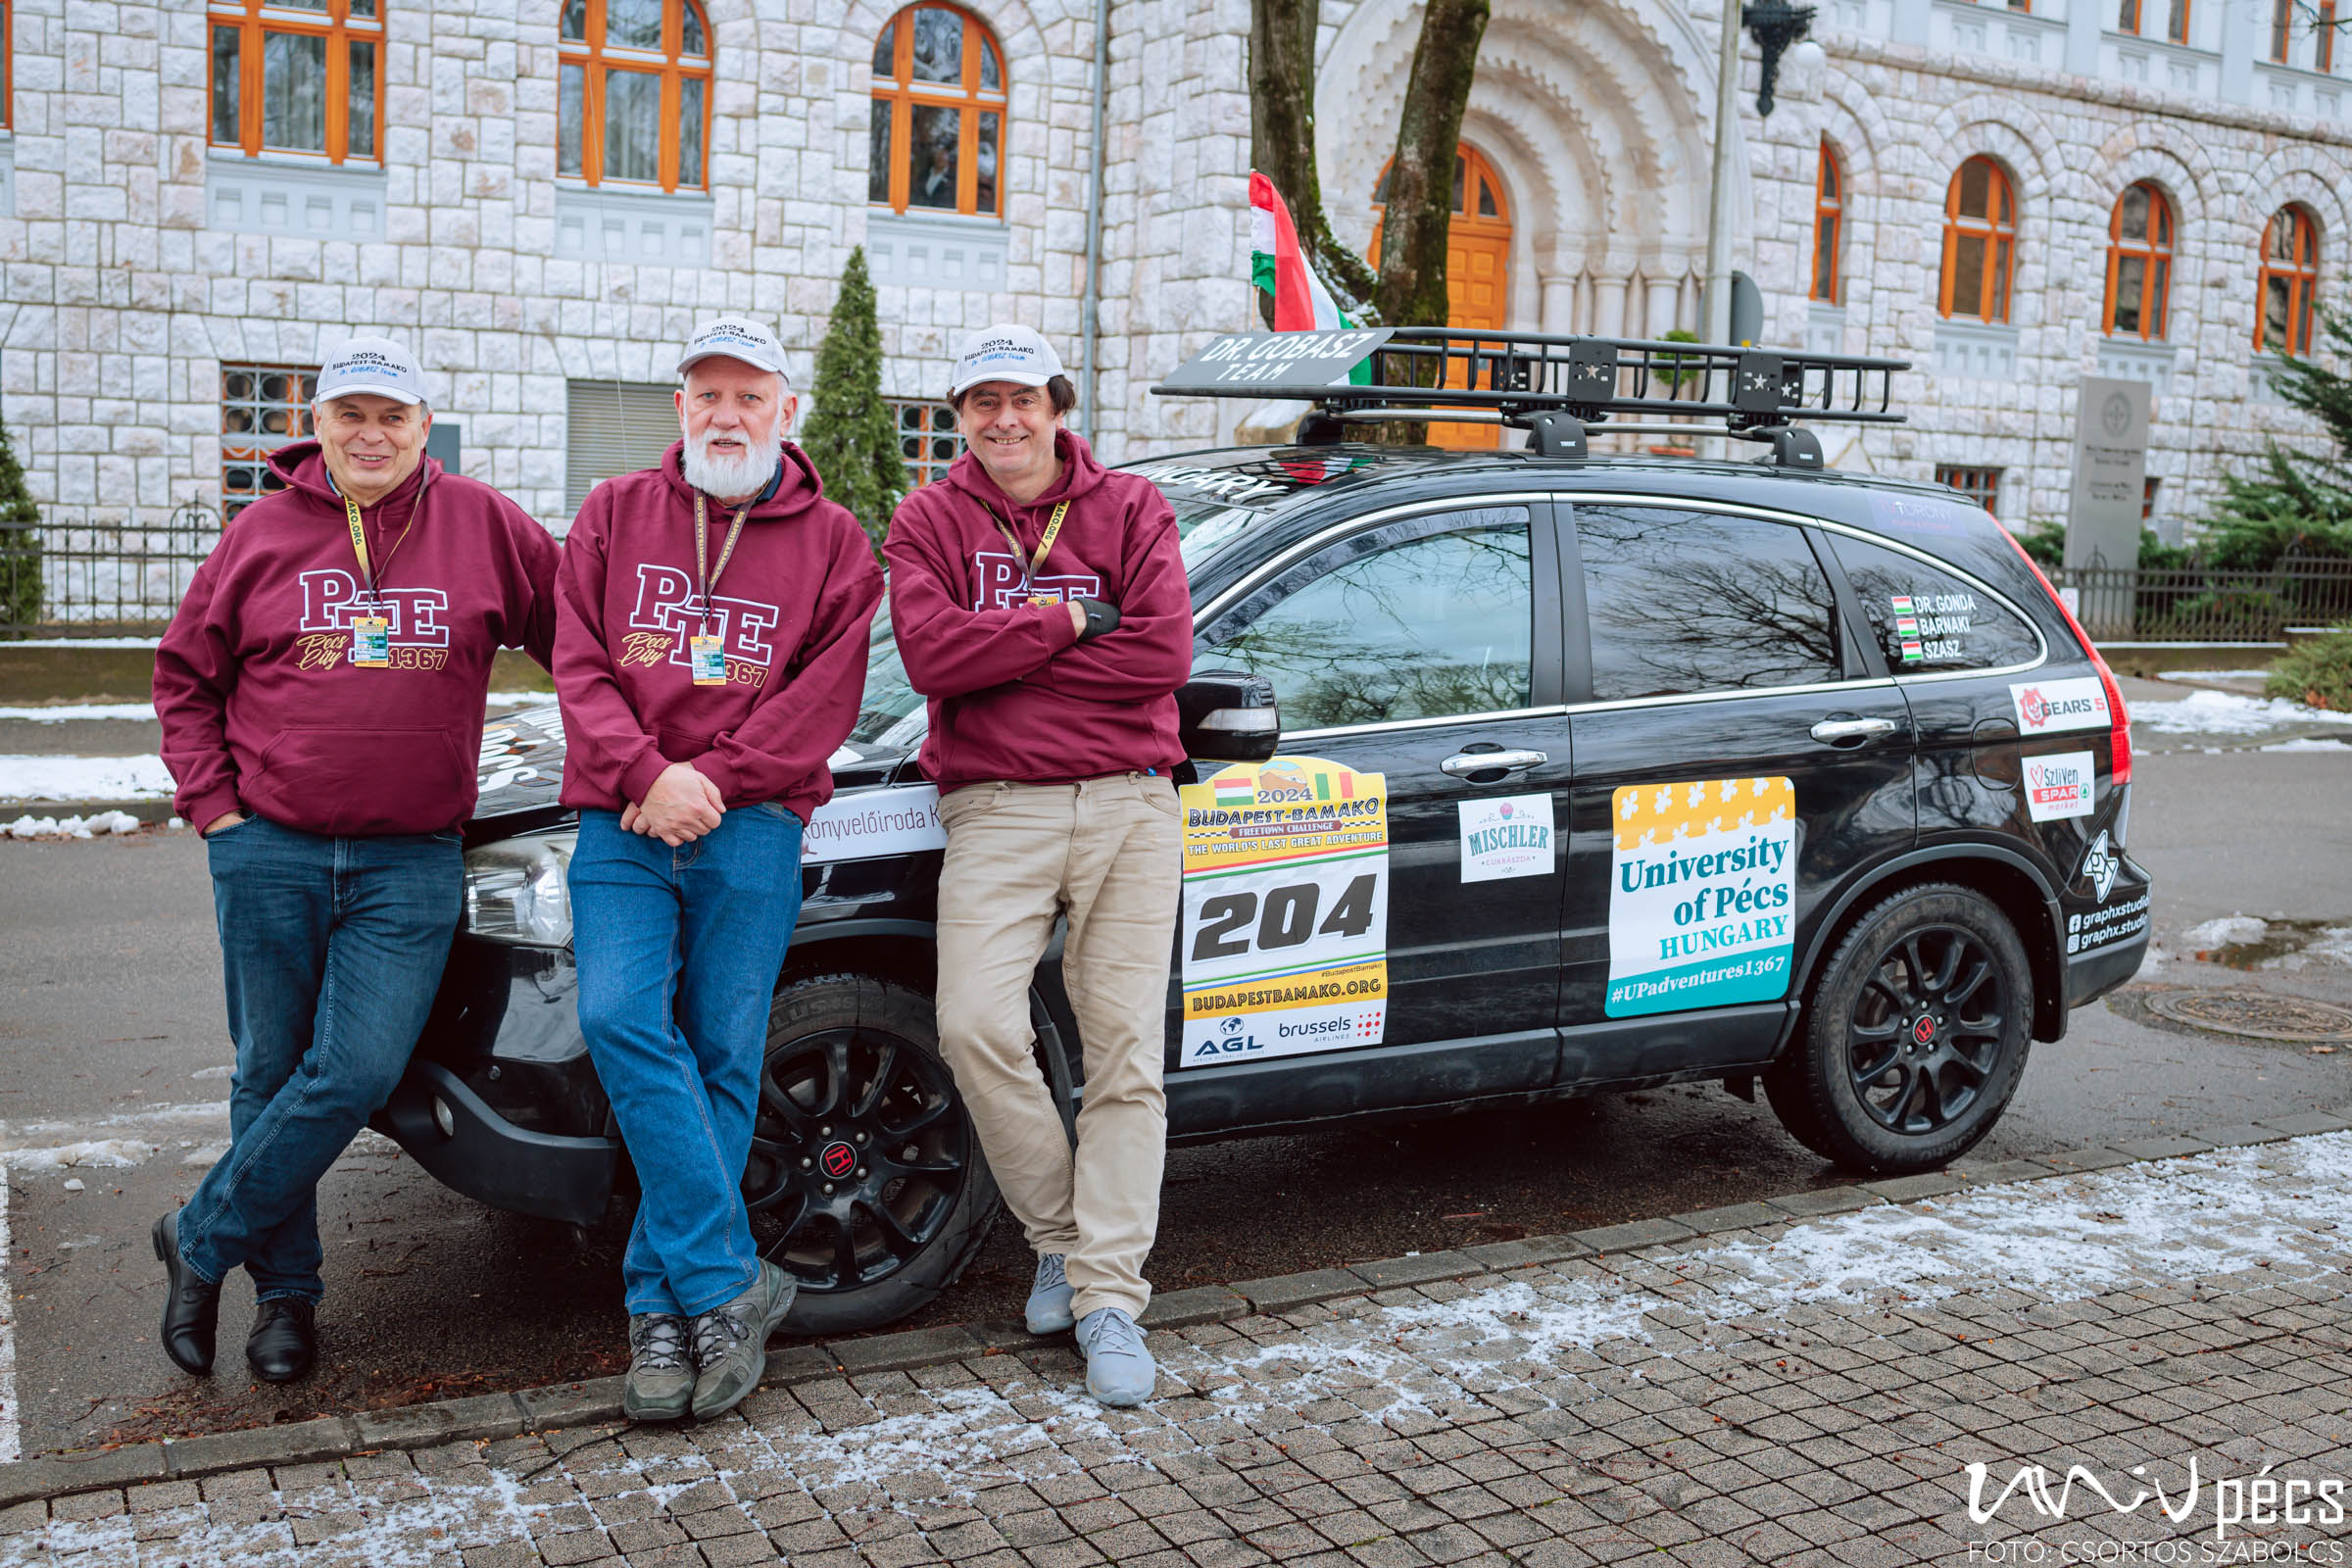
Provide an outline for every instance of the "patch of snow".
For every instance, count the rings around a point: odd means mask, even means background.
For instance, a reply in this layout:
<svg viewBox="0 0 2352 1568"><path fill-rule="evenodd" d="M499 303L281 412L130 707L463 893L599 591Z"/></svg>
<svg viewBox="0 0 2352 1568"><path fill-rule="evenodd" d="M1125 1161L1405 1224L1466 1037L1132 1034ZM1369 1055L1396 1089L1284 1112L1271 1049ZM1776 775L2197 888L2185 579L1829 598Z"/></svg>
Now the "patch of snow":
<svg viewBox="0 0 2352 1568"><path fill-rule="evenodd" d="M20 1408L17 1395L14 1327L14 1291L0 1288L0 1464L14 1463L22 1458ZM11 1254L8 1207L10 1170L0 1164L0 1267Z"/></svg>
<svg viewBox="0 0 2352 1568"><path fill-rule="evenodd" d="M50 816L35 817L27 813L0 827L0 836L24 840L54 837L87 839L104 834L125 834L137 831L141 824L137 818L120 810L109 810L86 817L75 815L61 818Z"/></svg>
<svg viewBox="0 0 2352 1568"><path fill-rule="evenodd" d="M0 1151L0 1167L15 1172L38 1169L82 1168L127 1168L144 1162L160 1147L141 1140L113 1139L84 1141L58 1146L22 1148Z"/></svg>
<svg viewBox="0 0 2352 1568"><path fill-rule="evenodd" d="M2323 753L2340 756L2352 755L2352 744L2340 739L2311 736L2298 736L2285 741L2265 745L2258 749L2266 753Z"/></svg>
<svg viewBox="0 0 2352 1568"><path fill-rule="evenodd" d="M195 1148L183 1155L181 1162L184 1166L208 1169L225 1155L230 1146L225 1143L216 1143Z"/></svg>
<svg viewBox="0 0 2352 1568"><path fill-rule="evenodd" d="M167 798L173 792L173 781L159 757L54 757L0 755L0 800L100 800Z"/></svg>
<svg viewBox="0 0 2352 1568"><path fill-rule="evenodd" d="M194 1071L189 1075L192 1080L207 1080L225 1079L233 1077L235 1070L233 1063L204 1067Z"/></svg>
<svg viewBox="0 0 2352 1568"><path fill-rule="evenodd" d="M2304 956L2325 958L2352 965L2352 926L2326 927L2303 951Z"/></svg>
<svg viewBox="0 0 2352 1568"><path fill-rule="evenodd" d="M16 720L46 724L79 720L153 720L156 715L152 703L124 703L121 704L74 705L27 707L0 707L0 720Z"/></svg>
<svg viewBox="0 0 2352 1568"><path fill-rule="evenodd" d="M69 1193L78 1193L86 1190L86 1184L78 1178L71 1178L64 1182L63 1186L65 1191Z"/></svg>
<svg viewBox="0 0 2352 1568"><path fill-rule="evenodd" d="M2204 670L2174 670L2158 672L2156 679L2192 683L2267 677L2266 669L2251 667L2239 668Z"/></svg>
<svg viewBox="0 0 2352 1568"><path fill-rule="evenodd" d="M2352 725L2352 714L2314 709L2282 699L2268 699L2211 690L2199 690L2177 702L2146 702L2131 707L2132 726L2159 734L2212 734L2252 735L2291 725L2312 724Z"/></svg>
<svg viewBox="0 0 2352 1568"><path fill-rule="evenodd" d="M2263 919L2239 915L2207 920L2182 932L2180 939L2184 947L2193 950L2205 950L2225 946L2260 942L2265 936L2269 927Z"/></svg>
<svg viewBox="0 0 2352 1568"><path fill-rule="evenodd" d="M159 648L161 641L160 637L105 637L10 640L6 646L11 650L33 648L96 649Z"/></svg>
<svg viewBox="0 0 2352 1568"><path fill-rule="evenodd" d="M491 692L487 694L486 705L490 709L519 707L552 704L557 701L557 694L552 691L534 691L530 692Z"/></svg>

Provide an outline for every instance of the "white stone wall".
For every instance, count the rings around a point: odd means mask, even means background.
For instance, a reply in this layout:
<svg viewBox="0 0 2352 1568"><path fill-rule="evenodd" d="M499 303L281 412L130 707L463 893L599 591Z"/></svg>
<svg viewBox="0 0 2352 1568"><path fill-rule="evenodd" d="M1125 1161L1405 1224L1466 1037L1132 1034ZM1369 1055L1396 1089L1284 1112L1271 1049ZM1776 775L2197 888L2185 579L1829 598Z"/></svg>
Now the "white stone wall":
<svg viewBox="0 0 2352 1568"><path fill-rule="evenodd" d="M727 308L766 316L806 369L822 333L840 267L864 233L871 44L896 5L860 0L710 0L717 60L710 157L710 266L688 267L558 259L556 252L556 7L519 0L388 0L382 221L371 237L267 234L216 227L206 183L223 161L206 147L206 19L197 1L23 0L15 18L15 212L0 220L0 404L46 515L59 526L219 498L221 363L316 364L323 342L346 332L386 331L414 344L436 390L436 413L462 425L465 467L562 527L567 377L661 381L695 317ZM1210 335L1248 324L1246 0L1125 0L1114 6L1098 425L1111 459L1213 440L1216 411L1148 399L1143 388ZM989 0L977 8L1003 44L1010 94L1004 178L1007 266L1001 291L887 286L879 290L889 394L938 396L957 334L996 319L1022 319L1054 336L1075 373L1090 159L1093 18L1090 0Z"/></svg>

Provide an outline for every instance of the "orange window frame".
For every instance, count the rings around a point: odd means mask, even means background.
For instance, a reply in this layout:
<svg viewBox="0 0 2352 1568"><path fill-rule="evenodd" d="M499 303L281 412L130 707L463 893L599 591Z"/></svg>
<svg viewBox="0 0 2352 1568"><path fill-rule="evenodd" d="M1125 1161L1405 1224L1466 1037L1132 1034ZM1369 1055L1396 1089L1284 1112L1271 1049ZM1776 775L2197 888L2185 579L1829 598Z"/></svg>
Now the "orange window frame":
<svg viewBox="0 0 2352 1568"><path fill-rule="evenodd" d="M212 54L214 30L226 27L239 31L238 149L250 157L267 151L313 155L314 149L266 148L263 141L265 38L271 33L325 37L324 155L330 164L343 164L349 154L349 43L366 42L374 45L372 154L359 155L361 161L381 164L384 142L386 28L383 0L377 0L374 17L351 17L351 0L325 0L325 15L269 7L264 0L212 0L207 10L205 42L206 126L209 145L224 145L212 138L215 124ZM13 97L13 5L9 19L8 73Z"/></svg>
<svg viewBox="0 0 2352 1568"><path fill-rule="evenodd" d="M2010 317L2016 235L2014 189L2005 171L1991 159L1981 155L1965 161L1947 185L1938 307L1943 318L1960 316L1989 322L2006 322ZM1955 299L1957 259L1963 239L1978 238L1985 244L1987 261L1981 272L1978 300L1969 303ZM1962 189L1970 169L1981 166L1987 172L1986 213L1981 217L1961 214Z"/></svg>
<svg viewBox="0 0 2352 1568"><path fill-rule="evenodd" d="M2280 64L2288 63L2291 49L2291 30L2295 0L2274 0L2274 9L2270 59Z"/></svg>
<svg viewBox="0 0 2352 1568"><path fill-rule="evenodd" d="M2138 258L2143 262L2140 323L2132 333L2147 341L2161 341L2168 338L2170 268L2174 255L2175 216L2168 196L2155 184L2141 180L2120 195L2111 213L2102 329L2107 336L2115 336L2120 278L2126 259ZM2141 240L2127 239L2123 234L2124 205L2132 190L2144 191L2148 204L2147 235Z"/></svg>
<svg viewBox="0 0 2352 1568"><path fill-rule="evenodd" d="M1935 479L1982 505L1989 514L1995 510L2003 469L1997 466L1937 465L1935 470Z"/></svg>
<svg viewBox="0 0 2352 1568"><path fill-rule="evenodd" d="M2315 45L2314 70L2322 74L2331 74L2333 71L2333 43L2337 24L2335 0L2319 0L2315 24Z"/></svg>
<svg viewBox="0 0 2352 1568"><path fill-rule="evenodd" d="M891 81L874 80L871 98L891 105L889 210L900 215L909 211L909 152L913 110L917 107L955 108L958 116L956 194L956 214L1003 218L1009 157L1009 72L1000 43L986 23L962 6L925 0L896 12L884 28L893 34ZM914 13L924 10L945 11L963 20L962 79L957 86L913 80ZM996 207L983 213L978 204L980 117L984 113L998 114ZM980 85L985 56L997 59L999 87L987 90Z"/></svg>
<svg viewBox="0 0 2352 1568"><path fill-rule="evenodd" d="M662 83L657 186L665 192L708 189L713 106L715 36L707 11L694 0L663 0L662 47L659 52L608 43L607 0L585 0L584 39L559 38L559 95L564 66L582 67L581 170L575 176L591 187L608 182L604 169L607 74L614 68L658 75ZM683 178L680 128L683 83L690 78L703 82L700 177L690 180ZM700 24L707 52L698 57L684 50L685 17L690 8ZM615 180L623 188L643 188L645 181ZM562 136L563 105L559 101L558 136Z"/></svg>
<svg viewBox="0 0 2352 1568"><path fill-rule="evenodd" d="M0 0L0 128L13 128L13 27L18 0Z"/></svg>
<svg viewBox="0 0 2352 1568"><path fill-rule="evenodd" d="M1814 256L1809 299L1836 306L1841 293L1841 266L1845 181L1843 171L1832 146L1826 138L1821 142L1817 174L1814 230Z"/></svg>
<svg viewBox="0 0 2352 1568"><path fill-rule="evenodd" d="M2266 224L2262 239L2254 336L2255 350L2294 355L2308 353L2319 268L2317 222L2303 207L2291 203L2280 208ZM2267 342L2268 307L2274 280L2285 283L2288 297L2287 343L2281 346ZM2273 242L2277 226L2283 219L2293 226L2289 258L2275 257Z"/></svg>

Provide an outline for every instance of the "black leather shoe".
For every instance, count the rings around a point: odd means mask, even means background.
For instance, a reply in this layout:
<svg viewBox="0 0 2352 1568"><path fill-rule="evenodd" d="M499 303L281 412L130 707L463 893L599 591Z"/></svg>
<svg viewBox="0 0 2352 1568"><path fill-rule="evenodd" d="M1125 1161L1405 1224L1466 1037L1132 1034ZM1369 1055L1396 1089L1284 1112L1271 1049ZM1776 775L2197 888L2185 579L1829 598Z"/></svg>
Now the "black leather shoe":
<svg viewBox="0 0 2352 1568"><path fill-rule="evenodd" d="M168 1292L162 1315L161 1340L168 1356L184 1371L197 1376L209 1375L213 1367L219 1310L220 1285L203 1281L184 1263L176 1240L176 1210L156 1220L151 1233L156 1257L166 1266Z"/></svg>
<svg viewBox="0 0 2352 1568"><path fill-rule="evenodd" d="M297 1298L283 1298L260 1302L246 1348L248 1362L257 1378L273 1383L291 1383L309 1374L316 1360L315 1303Z"/></svg>

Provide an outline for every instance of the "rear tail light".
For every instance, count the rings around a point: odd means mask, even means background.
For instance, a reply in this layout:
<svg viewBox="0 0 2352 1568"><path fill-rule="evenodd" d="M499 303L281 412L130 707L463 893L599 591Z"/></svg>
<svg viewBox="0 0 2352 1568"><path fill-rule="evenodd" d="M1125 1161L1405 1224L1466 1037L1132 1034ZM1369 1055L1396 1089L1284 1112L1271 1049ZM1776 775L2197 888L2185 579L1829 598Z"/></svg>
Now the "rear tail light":
<svg viewBox="0 0 2352 1568"><path fill-rule="evenodd" d="M2039 581L2051 603L2057 607L2081 648L2092 663L2101 682L2111 714L2112 781L2117 787L2131 782L2132 759L2129 714L2116 676L2038 564L2012 533L2003 527L2003 533Z"/></svg>

